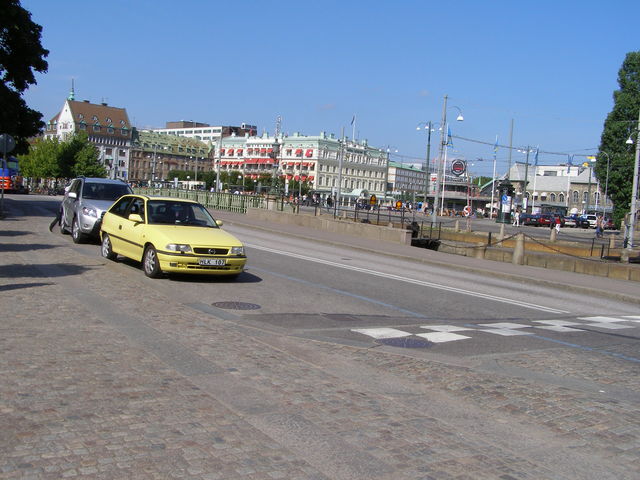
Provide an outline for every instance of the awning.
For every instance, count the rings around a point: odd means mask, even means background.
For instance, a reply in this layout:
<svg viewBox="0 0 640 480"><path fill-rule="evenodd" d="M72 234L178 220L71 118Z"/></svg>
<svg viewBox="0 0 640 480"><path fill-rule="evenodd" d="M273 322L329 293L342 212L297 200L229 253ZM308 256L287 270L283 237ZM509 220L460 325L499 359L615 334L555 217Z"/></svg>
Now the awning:
<svg viewBox="0 0 640 480"><path fill-rule="evenodd" d="M305 167L307 167L311 164L308 162L302 162L302 166Z"/></svg>
<svg viewBox="0 0 640 480"><path fill-rule="evenodd" d="M264 162L268 164L273 164L274 162L274 160L272 159L265 159Z"/></svg>
<svg viewBox="0 0 640 480"><path fill-rule="evenodd" d="M253 148L248 148L247 151L248 154L252 154L253 152Z"/></svg>
<svg viewBox="0 0 640 480"><path fill-rule="evenodd" d="M295 175L294 178L295 181L298 181L300 177L298 176L300 175Z"/></svg>
<svg viewBox="0 0 640 480"><path fill-rule="evenodd" d="M273 153L273 148L269 148L268 150L267 148L267 153Z"/></svg>
<svg viewBox="0 0 640 480"><path fill-rule="evenodd" d="M304 182L307 178L307 175L302 175L302 179Z"/></svg>
<svg viewBox="0 0 640 480"><path fill-rule="evenodd" d="M234 150L233 148L229 148L227 153L228 155L232 155L234 154Z"/></svg>
<svg viewBox="0 0 640 480"><path fill-rule="evenodd" d="M261 150L260 148L260 153L263 154L267 153L267 152L266 148L262 148Z"/></svg>
<svg viewBox="0 0 640 480"><path fill-rule="evenodd" d="M237 149L237 153L238 155L242 155L243 154L243 150L244 149L241 148Z"/></svg>
<svg viewBox="0 0 640 480"><path fill-rule="evenodd" d="M303 150L301 149L296 149L295 154L298 155L302 154Z"/></svg>
<svg viewBox="0 0 640 480"><path fill-rule="evenodd" d="M307 157L311 157L313 154L313 149L307 149L305 155Z"/></svg>
<svg viewBox="0 0 640 480"><path fill-rule="evenodd" d="M289 174L287 175L286 176L287 180L291 180L293 177L294 176Z"/></svg>
<svg viewBox="0 0 640 480"><path fill-rule="evenodd" d="M314 176L308 176L307 179L311 181L315 180L314 179Z"/></svg>

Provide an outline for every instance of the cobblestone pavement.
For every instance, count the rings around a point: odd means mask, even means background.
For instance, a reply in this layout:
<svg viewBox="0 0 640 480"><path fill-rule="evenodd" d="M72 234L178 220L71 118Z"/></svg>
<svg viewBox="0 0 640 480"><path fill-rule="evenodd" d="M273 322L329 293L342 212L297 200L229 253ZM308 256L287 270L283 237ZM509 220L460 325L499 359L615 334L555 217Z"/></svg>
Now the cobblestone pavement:
<svg viewBox="0 0 640 480"><path fill-rule="evenodd" d="M640 477L639 365L611 358L594 359L584 352L560 350L557 354L529 352L497 359L495 365L471 364L462 366L439 358L419 358L387 348L361 348L287 337L202 313L185 304L168 301L149 279L103 260L95 246L95 256L81 255L68 247L69 237L52 236L47 230L48 218L15 213L0 223L0 299L3 314L0 324L0 479L318 479L635 479ZM602 385L603 394L527 380L499 372L533 367L533 371ZM606 395L607 387L625 389L616 399Z"/></svg>

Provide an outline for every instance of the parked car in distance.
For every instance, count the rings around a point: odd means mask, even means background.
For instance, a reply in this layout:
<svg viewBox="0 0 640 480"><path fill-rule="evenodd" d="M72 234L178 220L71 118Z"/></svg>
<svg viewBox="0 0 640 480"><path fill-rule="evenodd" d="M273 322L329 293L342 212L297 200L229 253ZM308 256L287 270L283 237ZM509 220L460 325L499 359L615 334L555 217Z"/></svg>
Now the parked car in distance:
<svg viewBox="0 0 640 480"><path fill-rule="evenodd" d="M606 230L614 230L617 228L616 227L612 219L608 218L605 218L603 224L603 228Z"/></svg>
<svg viewBox="0 0 640 480"><path fill-rule="evenodd" d="M594 228L596 227L597 215L593 214L582 215L584 228Z"/></svg>
<svg viewBox="0 0 640 480"><path fill-rule="evenodd" d="M573 227L573 228L577 227L577 223L575 218L572 216L565 216L564 219L564 223L565 227Z"/></svg>
<svg viewBox="0 0 640 480"><path fill-rule="evenodd" d="M538 214L533 214L521 213L519 219L520 224L523 225L538 226L539 216Z"/></svg>
<svg viewBox="0 0 640 480"><path fill-rule="evenodd" d="M103 214L117 199L126 194L133 193L131 187L123 181L103 178L79 177L72 180L62 201L62 214L60 224L61 233L71 232L72 238L75 243L80 243L91 237L97 238L100 230L100 220Z"/></svg>
<svg viewBox="0 0 640 480"><path fill-rule="evenodd" d="M144 195L126 195L118 200L104 215L101 227L101 255L107 259L115 260L118 254L141 263L146 276L154 278L166 273L179 273L236 276L242 273L247 260L242 242L229 233L221 229L222 222L214 219L203 205L195 201L166 197L152 197Z"/></svg>

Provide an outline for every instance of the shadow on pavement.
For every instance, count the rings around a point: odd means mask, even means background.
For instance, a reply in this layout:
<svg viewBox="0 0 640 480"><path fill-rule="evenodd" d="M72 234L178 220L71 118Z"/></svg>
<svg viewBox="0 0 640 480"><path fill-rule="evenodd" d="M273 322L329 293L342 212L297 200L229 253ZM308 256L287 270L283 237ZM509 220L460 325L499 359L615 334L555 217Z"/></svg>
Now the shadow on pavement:
<svg viewBox="0 0 640 480"><path fill-rule="evenodd" d="M0 232L0 236L8 237L17 236L22 236L31 234L33 232L14 230L3 230L1 231Z"/></svg>
<svg viewBox="0 0 640 480"><path fill-rule="evenodd" d="M223 276L209 275L211 276L196 274L198 275L180 274L172 274L167 277L169 280L184 283L227 283L238 284L263 282L262 278L245 271L235 278L231 278Z"/></svg>
<svg viewBox="0 0 640 480"><path fill-rule="evenodd" d="M54 245L40 244L25 244L21 245L15 244L0 244L0 252L23 252L35 250L42 250L47 249L58 248Z"/></svg>
<svg viewBox="0 0 640 480"><path fill-rule="evenodd" d="M74 275L79 275L91 269L83 266L70 264L34 264L30 265L16 264L0 265L0 278L30 277L47 278L60 277Z"/></svg>
<svg viewBox="0 0 640 480"><path fill-rule="evenodd" d="M14 284L4 285L0 285L0 292L20 289L27 288L32 288L51 285L55 284L51 282L46 283L40 282L34 283Z"/></svg>

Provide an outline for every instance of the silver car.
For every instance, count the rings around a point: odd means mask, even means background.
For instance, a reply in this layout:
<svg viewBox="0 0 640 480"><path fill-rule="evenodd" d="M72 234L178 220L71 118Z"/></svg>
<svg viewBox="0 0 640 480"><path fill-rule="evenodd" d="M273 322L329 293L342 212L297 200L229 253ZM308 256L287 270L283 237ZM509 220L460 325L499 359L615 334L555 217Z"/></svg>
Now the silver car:
<svg viewBox="0 0 640 480"><path fill-rule="evenodd" d="M99 234L102 215L115 201L123 195L133 193L129 185L122 181L100 178L79 177L73 180L66 191L62 204L62 212L60 227L62 233L71 232L74 243L81 243L90 237L97 238Z"/></svg>

